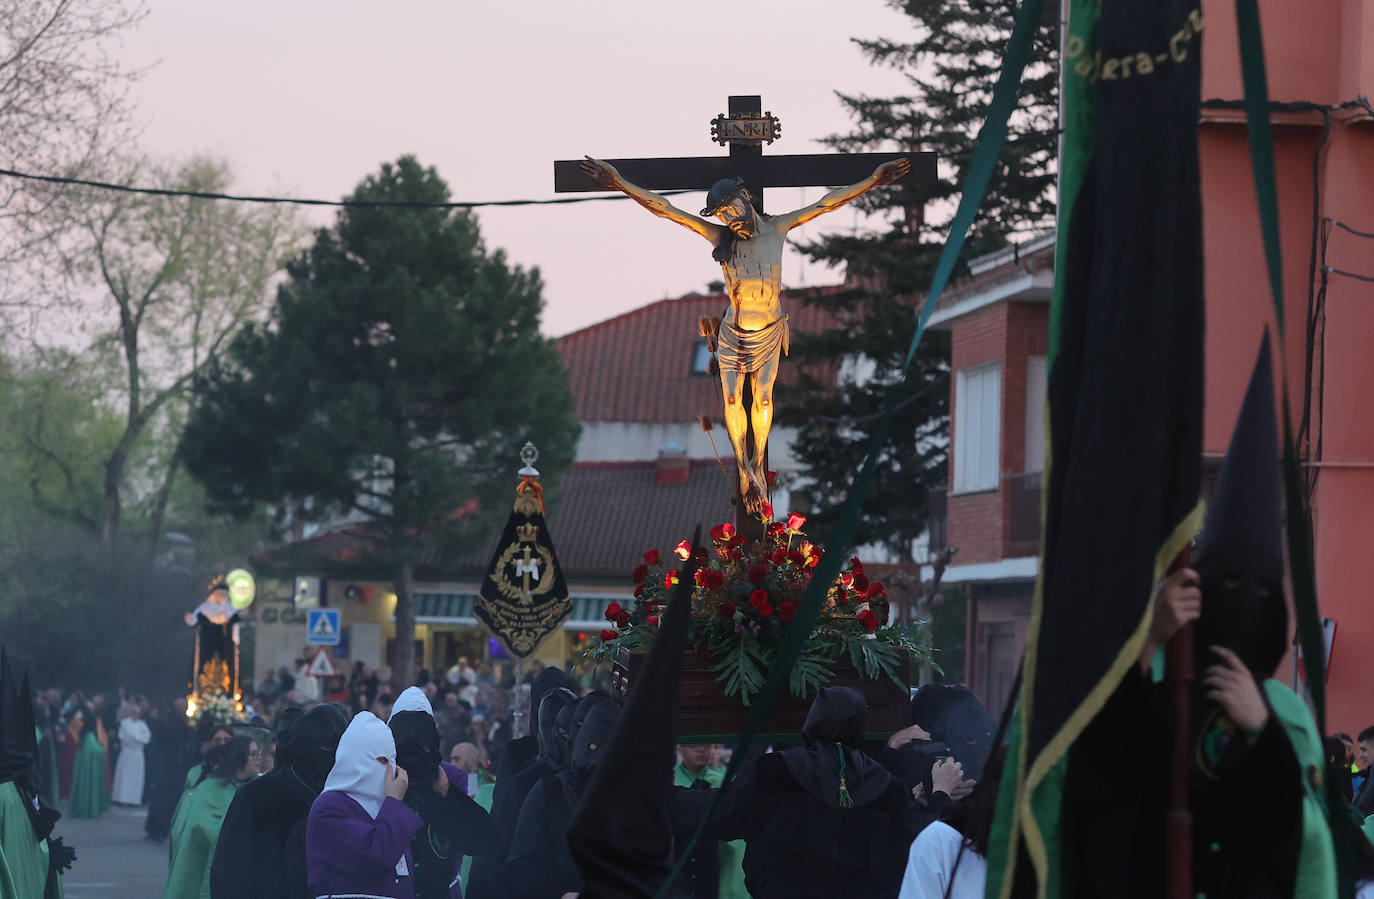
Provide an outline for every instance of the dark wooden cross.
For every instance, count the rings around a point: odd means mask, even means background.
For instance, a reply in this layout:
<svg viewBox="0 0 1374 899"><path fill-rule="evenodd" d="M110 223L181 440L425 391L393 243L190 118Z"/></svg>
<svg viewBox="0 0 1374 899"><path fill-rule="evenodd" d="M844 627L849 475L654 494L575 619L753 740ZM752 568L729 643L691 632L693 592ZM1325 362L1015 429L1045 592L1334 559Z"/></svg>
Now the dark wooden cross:
<svg viewBox="0 0 1374 899"><path fill-rule="evenodd" d="M656 191L687 190L708 190L718 179L742 177L756 209L764 212L764 188L813 186L834 187L857 183L868 177L880 164L905 157L912 167L903 184L932 185L937 179L935 152L774 155L765 157L761 146L781 133L776 119L763 113L760 95L729 96L727 117L722 116L713 123L713 136L719 143L730 142L729 155L686 157L607 159L625 179L645 189ZM607 191L581 169L582 159L554 161L555 193ZM762 535L762 524L748 515L736 487L737 529L750 539ZM751 406L748 393L740 398L746 409Z"/></svg>

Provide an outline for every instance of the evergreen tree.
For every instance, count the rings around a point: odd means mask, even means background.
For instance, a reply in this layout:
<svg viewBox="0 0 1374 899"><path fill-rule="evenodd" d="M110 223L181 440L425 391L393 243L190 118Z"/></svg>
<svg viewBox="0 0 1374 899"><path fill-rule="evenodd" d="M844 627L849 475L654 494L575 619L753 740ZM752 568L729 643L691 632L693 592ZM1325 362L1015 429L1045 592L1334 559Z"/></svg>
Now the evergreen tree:
<svg viewBox="0 0 1374 899"><path fill-rule="evenodd" d="M947 332L927 332L903 384L901 367L923 297L950 223L1011 32L1017 4L1006 0L897 0L890 4L910 16L915 32L911 40L857 39L856 43L873 64L901 69L911 89L907 94L884 98L840 94L856 123L853 131L824 141L837 150L930 150L939 154L941 179L929 187L902 183L864 195L855 204L886 222L884 229L866 234L828 236L802 248L814 259L845 267L846 289L807 292L802 300L831 310L836 325L819 335L798 335L793 350L803 371L801 389L781 395L780 421L799 427L797 452L812 494L812 520L821 536L834 518L877 428L881 409L890 402L898 407L854 541L884 545L899 559L911 561L911 542L925 530L929 491L946 482L950 344ZM1052 227L1057 145L1057 6L1047 5L1004 148L964 250L965 259L1000 248L1016 235ZM842 360L838 390L831 386L837 360Z"/></svg>
<svg viewBox="0 0 1374 899"><path fill-rule="evenodd" d="M410 685L415 621L410 591L414 567L433 545L461 540L466 516L455 514L474 498L487 510L507 508L519 449L527 439L539 445L545 480L555 480L572 460L578 433L568 382L552 342L540 336L541 284L538 273L508 265L501 251L487 252L476 221L468 212L439 208L370 206L343 208L334 226L318 232L313 246L289 264L269 325L246 327L233 342L225 360L200 381L185 441L186 466L219 505L241 508L290 499L319 519L358 518L395 578L397 639L393 686ZM450 194L436 172L405 156L362 182L351 197L354 201L443 203ZM489 533L469 529L484 546Z"/></svg>

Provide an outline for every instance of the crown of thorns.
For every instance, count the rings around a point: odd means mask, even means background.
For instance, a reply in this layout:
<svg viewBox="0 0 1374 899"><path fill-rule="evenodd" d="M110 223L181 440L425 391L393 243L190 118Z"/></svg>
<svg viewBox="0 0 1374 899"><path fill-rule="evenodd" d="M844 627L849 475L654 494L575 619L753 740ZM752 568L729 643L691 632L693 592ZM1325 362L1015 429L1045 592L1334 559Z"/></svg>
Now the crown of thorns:
<svg viewBox="0 0 1374 899"><path fill-rule="evenodd" d="M706 204L700 214L704 216L713 216L724 206L741 196L749 197L749 193L745 187L743 177L721 179L714 183L708 192Z"/></svg>

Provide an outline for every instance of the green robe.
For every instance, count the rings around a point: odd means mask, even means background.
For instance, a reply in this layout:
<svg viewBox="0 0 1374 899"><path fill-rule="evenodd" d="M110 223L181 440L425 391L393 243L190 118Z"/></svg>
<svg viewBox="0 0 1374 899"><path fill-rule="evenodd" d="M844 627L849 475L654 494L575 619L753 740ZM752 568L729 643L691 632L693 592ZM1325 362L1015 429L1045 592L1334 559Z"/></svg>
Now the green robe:
<svg viewBox="0 0 1374 899"><path fill-rule="evenodd" d="M43 896L48 876L49 856L47 841L36 838L19 790L12 781L0 785L0 899L35 899ZM60 896L60 877L56 894Z"/></svg>
<svg viewBox="0 0 1374 899"><path fill-rule="evenodd" d="M105 754L94 733L87 733L82 739L76 755L73 771L69 813L73 818L97 818L110 808L109 785L106 778L106 767Z"/></svg>
<svg viewBox="0 0 1374 899"><path fill-rule="evenodd" d="M484 810L490 812L494 793L494 781L484 781L479 787L473 798ZM460 871L460 882L465 888L469 881L469 872L472 864L473 856L465 856ZM482 776L478 774L470 774L469 776L475 777Z"/></svg>
<svg viewBox="0 0 1374 899"><path fill-rule="evenodd" d="M36 728L37 734L37 743L40 755L40 770L43 775L43 781L41 785L41 795L43 802L52 808L56 809L60 807L58 776L58 759L54 741L50 733Z"/></svg>
<svg viewBox="0 0 1374 899"><path fill-rule="evenodd" d="M1334 846L1326 802L1320 785L1307 776L1301 776L1304 789L1303 808L1303 836L1294 888L1295 899L1324 899L1337 895L1337 868ZM1274 679L1264 681L1265 694L1291 745L1302 772L1321 772L1325 770L1325 756L1323 743L1306 703L1284 684Z"/></svg>
<svg viewBox="0 0 1374 899"><path fill-rule="evenodd" d="M182 798L171 825L169 837L169 871L163 899L210 899L210 871L223 819L239 785L237 781L213 777L205 780Z"/></svg>
<svg viewBox="0 0 1374 899"><path fill-rule="evenodd" d="M188 792L196 787L199 781L203 770L203 764L197 764L189 770L183 785L183 793Z"/></svg>
<svg viewBox="0 0 1374 899"><path fill-rule="evenodd" d="M720 876L718 891L718 899L749 899L749 894L746 890L742 865L746 845L743 840L718 842L718 856ZM696 779L703 780L714 789L719 789L724 780L725 768L707 766L699 774L694 774L680 763L674 770L674 786L690 788Z"/></svg>

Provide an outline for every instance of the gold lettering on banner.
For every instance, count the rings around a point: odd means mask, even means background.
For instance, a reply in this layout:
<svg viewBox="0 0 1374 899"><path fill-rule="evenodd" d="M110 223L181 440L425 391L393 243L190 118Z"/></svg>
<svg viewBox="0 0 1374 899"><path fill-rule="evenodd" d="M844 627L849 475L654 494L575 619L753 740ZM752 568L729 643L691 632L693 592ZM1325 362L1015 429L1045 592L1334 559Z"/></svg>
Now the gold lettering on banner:
<svg viewBox="0 0 1374 899"><path fill-rule="evenodd" d="M1168 62L1183 63L1189 58L1190 49L1202 33L1205 22L1200 10L1191 10L1182 25L1169 39L1165 50L1152 53L1143 50L1110 56L1104 60L1101 50L1086 55L1087 43L1081 36L1070 35L1065 42L1065 59L1073 62L1073 72L1093 85L1100 81L1126 80L1132 77L1152 75Z"/></svg>

